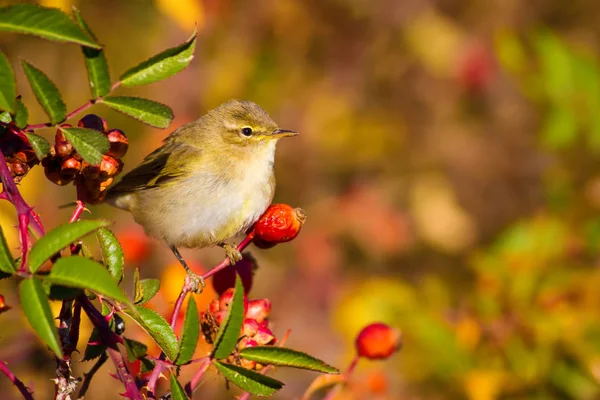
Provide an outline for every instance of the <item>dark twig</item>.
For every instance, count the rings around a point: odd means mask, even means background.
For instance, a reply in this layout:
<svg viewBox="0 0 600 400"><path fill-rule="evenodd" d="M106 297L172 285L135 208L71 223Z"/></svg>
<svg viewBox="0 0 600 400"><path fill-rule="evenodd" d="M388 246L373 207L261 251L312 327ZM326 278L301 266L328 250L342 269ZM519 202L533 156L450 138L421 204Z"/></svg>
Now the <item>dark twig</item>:
<svg viewBox="0 0 600 400"><path fill-rule="evenodd" d="M78 395L78 400L83 399L89 388L91 381L96 373L101 367L108 359L107 353L102 353L96 362L88 372L84 374L84 380Z"/></svg>
<svg viewBox="0 0 600 400"><path fill-rule="evenodd" d="M18 389L22 395L26 400L34 400L32 395L32 391L19 379L13 374L5 363L5 362L0 360L0 371L5 374Z"/></svg>

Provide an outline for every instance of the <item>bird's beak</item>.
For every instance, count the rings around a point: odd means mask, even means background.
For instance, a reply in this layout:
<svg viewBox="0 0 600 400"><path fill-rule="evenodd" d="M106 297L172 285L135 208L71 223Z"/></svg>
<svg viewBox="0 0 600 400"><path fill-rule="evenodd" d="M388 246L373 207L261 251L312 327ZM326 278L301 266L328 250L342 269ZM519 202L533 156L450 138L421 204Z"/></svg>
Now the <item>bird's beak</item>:
<svg viewBox="0 0 600 400"><path fill-rule="evenodd" d="M270 136L274 138L278 138L285 137L294 136L298 135L298 132L290 130L281 129L277 129L273 131Z"/></svg>

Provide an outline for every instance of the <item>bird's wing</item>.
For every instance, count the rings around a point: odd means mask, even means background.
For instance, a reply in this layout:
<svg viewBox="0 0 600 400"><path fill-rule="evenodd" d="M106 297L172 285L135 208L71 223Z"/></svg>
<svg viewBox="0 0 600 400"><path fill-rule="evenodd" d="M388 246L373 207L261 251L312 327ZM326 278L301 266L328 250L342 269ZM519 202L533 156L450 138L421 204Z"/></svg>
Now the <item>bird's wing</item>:
<svg viewBox="0 0 600 400"><path fill-rule="evenodd" d="M183 176L190 171L192 165L181 161L187 159L194 160L198 160L200 149L180 142L169 141L164 144L145 158L140 165L135 168L124 175L120 182L108 189L108 195L121 194L163 186L165 186L173 182L175 178Z"/></svg>

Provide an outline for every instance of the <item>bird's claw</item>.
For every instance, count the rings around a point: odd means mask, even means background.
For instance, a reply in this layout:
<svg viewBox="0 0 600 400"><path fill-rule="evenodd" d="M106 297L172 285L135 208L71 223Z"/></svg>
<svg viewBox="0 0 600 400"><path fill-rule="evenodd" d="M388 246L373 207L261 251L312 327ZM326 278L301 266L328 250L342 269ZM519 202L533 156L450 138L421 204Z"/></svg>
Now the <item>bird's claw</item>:
<svg viewBox="0 0 600 400"><path fill-rule="evenodd" d="M229 258L231 265L233 265L240 261L242 259L242 255L241 253L236 247L229 244L223 244L223 247L226 253L227 258Z"/></svg>
<svg viewBox="0 0 600 400"><path fill-rule="evenodd" d="M198 294L202 293L205 287L205 285L204 278L201 276L189 271L186 277L186 281L185 284L189 289L189 291Z"/></svg>

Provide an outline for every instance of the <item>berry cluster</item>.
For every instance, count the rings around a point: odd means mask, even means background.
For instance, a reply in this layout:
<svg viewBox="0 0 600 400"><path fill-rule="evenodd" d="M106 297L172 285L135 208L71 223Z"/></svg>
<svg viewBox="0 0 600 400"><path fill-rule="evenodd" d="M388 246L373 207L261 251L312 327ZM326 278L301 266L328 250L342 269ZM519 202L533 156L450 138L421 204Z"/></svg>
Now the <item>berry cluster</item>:
<svg viewBox="0 0 600 400"><path fill-rule="evenodd" d="M22 179L29 171L33 166L39 163L35 153L27 140L26 136L11 122L6 128L0 138L0 148L5 158L7 166L15 182L19 183Z"/></svg>
<svg viewBox="0 0 600 400"><path fill-rule="evenodd" d="M42 160L46 176L50 181L62 186L74 181L78 191L78 198L86 203L95 204L101 202L104 198L106 189L112 184L115 176L121 172L123 164L120 159L124 156L128 148L128 140L124 132L118 129L109 130L105 120L93 114L87 114L78 123L79 127L97 130L106 135L110 143L110 147L107 153L103 155L101 163L97 165L91 165L82 159L60 129L55 134L55 144L51 150L51 154ZM67 123L60 127L71 127Z"/></svg>
<svg viewBox="0 0 600 400"><path fill-rule="evenodd" d="M253 361L241 359L238 353L246 347L267 346L276 344L277 340L272 331L270 330L268 317L271 309L271 302L267 299L260 299L248 300L244 293L244 302L245 318L241 330L240 335L235 352L228 357L228 362L237 364L247 369L261 370L264 366ZM201 313L201 327L207 342L212 343L220 326L226 317L227 311L232 301L234 292L234 288L228 288L218 299L211 302L206 312Z"/></svg>

